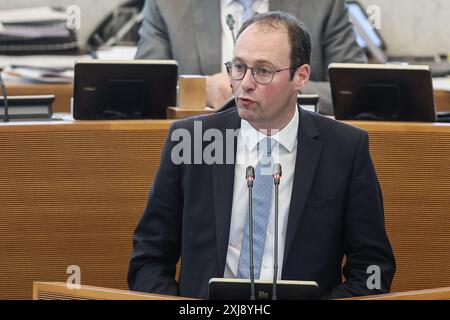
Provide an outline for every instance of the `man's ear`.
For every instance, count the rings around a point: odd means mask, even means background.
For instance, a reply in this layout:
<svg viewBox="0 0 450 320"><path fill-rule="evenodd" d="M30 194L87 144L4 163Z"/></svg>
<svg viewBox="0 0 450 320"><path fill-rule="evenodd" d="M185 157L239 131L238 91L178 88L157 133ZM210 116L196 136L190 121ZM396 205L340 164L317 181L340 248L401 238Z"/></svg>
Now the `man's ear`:
<svg viewBox="0 0 450 320"><path fill-rule="evenodd" d="M294 77L293 81L295 82L296 88L297 91L301 91L307 84L309 82L311 69L309 65L308 64L304 64L298 68L297 69L294 75Z"/></svg>

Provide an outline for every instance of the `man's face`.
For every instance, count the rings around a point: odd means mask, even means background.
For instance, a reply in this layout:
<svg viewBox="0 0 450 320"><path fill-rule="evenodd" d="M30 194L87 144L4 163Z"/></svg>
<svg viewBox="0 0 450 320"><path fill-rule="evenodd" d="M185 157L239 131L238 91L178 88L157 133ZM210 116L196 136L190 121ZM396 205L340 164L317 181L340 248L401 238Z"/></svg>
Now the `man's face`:
<svg viewBox="0 0 450 320"><path fill-rule="evenodd" d="M304 65L295 72L294 79L290 81L290 70L285 70L274 74L273 82L264 86L254 81L250 68L242 80L231 80L240 117L248 121L257 129L282 129L290 120L294 114L296 106L296 98L298 93L306 84L309 78L309 65ZM280 25L275 29L266 25L252 24L238 37L234 52L234 62L245 64L249 67L267 67L273 71L289 68L291 64L290 55L291 50L286 26Z"/></svg>

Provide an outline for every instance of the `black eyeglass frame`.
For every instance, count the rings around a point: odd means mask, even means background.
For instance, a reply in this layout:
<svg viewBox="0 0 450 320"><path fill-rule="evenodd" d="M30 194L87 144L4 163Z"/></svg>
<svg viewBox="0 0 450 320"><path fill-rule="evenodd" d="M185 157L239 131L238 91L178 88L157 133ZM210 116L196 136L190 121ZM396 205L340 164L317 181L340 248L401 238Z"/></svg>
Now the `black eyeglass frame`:
<svg viewBox="0 0 450 320"><path fill-rule="evenodd" d="M229 61L224 64L227 70L227 73L230 78L231 79L237 81L241 81L246 75L248 69L252 70L251 71L252 76L255 82L262 85L269 85L273 80L276 73L287 70L295 70L301 66L299 66L286 68L275 70L271 70L270 68L266 67L249 67L247 64L243 63L241 65L246 68L242 76L243 77L236 78L232 77L231 71L232 67L232 65L236 63L232 61ZM256 73L258 69L264 69L270 71L272 76L268 82L261 82L256 79Z"/></svg>

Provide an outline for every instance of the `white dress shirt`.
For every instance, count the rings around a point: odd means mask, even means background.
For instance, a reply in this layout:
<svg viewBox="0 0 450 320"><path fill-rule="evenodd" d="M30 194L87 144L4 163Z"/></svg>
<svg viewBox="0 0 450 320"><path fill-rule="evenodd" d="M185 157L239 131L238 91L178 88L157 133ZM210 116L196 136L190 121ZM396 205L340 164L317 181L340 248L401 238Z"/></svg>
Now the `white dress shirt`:
<svg viewBox="0 0 450 320"><path fill-rule="evenodd" d="M227 15L230 14L232 15L235 21L234 31L234 35L236 36L243 22L241 18L243 13L244 9L243 5L237 0L221 0L220 6L221 14L222 36L222 70L226 71L224 64L229 61L233 59L233 53L234 43L232 34L227 24ZM253 8L254 12L261 13L268 12L269 8L269 0L255 0L253 3Z"/></svg>
<svg viewBox="0 0 450 320"><path fill-rule="evenodd" d="M232 278L236 277L241 249L245 224L248 208L248 190L245 178L246 169L249 165L256 167L262 154L258 155L258 143L267 136L255 129L246 120L241 120L241 129L238 137L233 195L232 210L229 240L224 274L224 278ZM283 174L281 180L279 192L279 206L278 273L277 278L281 279L286 233L293 182L295 165L297 153L297 140L299 121L299 113L297 107L295 113L289 124L271 137L273 142L272 160L281 164ZM263 257L261 266L260 279L265 280L273 280L274 248L274 220L275 206L274 196L272 196L271 209L267 226Z"/></svg>

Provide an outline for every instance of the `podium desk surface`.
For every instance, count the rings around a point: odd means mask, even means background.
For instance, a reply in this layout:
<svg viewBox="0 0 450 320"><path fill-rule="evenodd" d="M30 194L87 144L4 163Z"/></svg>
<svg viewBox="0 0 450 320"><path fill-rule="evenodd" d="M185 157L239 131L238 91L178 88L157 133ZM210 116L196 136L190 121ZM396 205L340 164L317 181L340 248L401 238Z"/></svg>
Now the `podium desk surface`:
<svg viewBox="0 0 450 320"><path fill-rule="evenodd" d="M366 296L358 297L343 299L338 300L450 300L450 287L444 287L446 288L427 289L423 290L409 291L378 295Z"/></svg>
<svg viewBox="0 0 450 320"><path fill-rule="evenodd" d="M3 132L73 132L98 131L137 131L168 130L173 121L174 120L120 120L108 121L66 120L53 120L49 121L18 121L3 123L5 122L0 122L0 133Z"/></svg>
<svg viewBox="0 0 450 320"><path fill-rule="evenodd" d="M60 131L81 131L100 130L113 131L168 130L171 124L177 120L171 119L165 120L67 120L41 121L17 121L5 123L0 121L0 132L30 132L47 131L51 132ZM430 132L441 133L450 132L450 123L408 122L382 121L343 121L343 122L363 129L369 132Z"/></svg>
<svg viewBox="0 0 450 320"><path fill-rule="evenodd" d="M75 284L70 283L70 284L59 282L33 282L33 300L196 300L196 299L158 294L139 292L100 287L83 285L75 286Z"/></svg>

